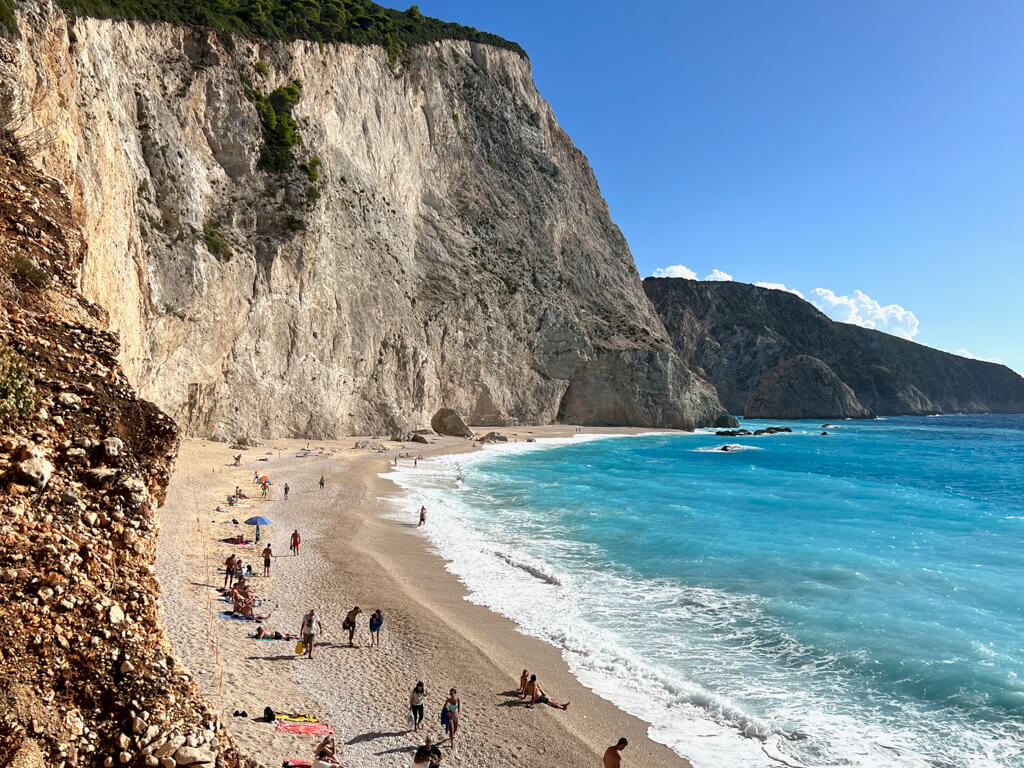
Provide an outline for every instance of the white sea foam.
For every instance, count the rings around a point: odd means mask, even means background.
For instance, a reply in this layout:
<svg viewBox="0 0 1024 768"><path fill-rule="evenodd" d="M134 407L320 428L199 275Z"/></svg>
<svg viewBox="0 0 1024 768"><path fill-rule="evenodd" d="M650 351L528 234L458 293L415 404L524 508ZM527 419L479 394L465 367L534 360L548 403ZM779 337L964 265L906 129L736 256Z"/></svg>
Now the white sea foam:
<svg viewBox="0 0 1024 768"><path fill-rule="evenodd" d="M591 435L489 446L482 452L424 460L415 469L403 467L384 474L407 492L394 500L394 516L413 521L422 503L431 511L424 533L448 563L446 567L466 585L470 599L514 620L522 632L542 639L559 649L576 677L595 692L649 723L649 735L690 759L697 768L766 768L785 764L799 768L843 765L885 768L932 768L962 764L980 768L1008 765L1000 755L980 759L974 750L966 761L953 754L939 755L913 729L901 727L899 717L874 725L847 713L835 711L809 691L794 692L791 680L779 680L777 692L758 690L758 696L776 698L776 720L769 722L747 712L733 701L681 676L674 670L656 666L623 642L631 632L659 629L644 622L678 620L718 633L721 644L710 658L708 648L678 646L678 656L704 662L706 669L749 663L748 649L764 645L765 652L792 659L807 658L806 665L826 674L853 662L830 656L815 656L779 630L764 638L772 623L753 599L669 582L632 579L597 570L584 574L562 570L537 557L530 542L496 541L481 532L473 511L465 508L459 500L461 483L475 464L501 454L548 449L599 438ZM575 541L547 541L548 550L579 548ZM771 674L746 683L771 686ZM785 722L801 722L801 733L785 728Z"/></svg>

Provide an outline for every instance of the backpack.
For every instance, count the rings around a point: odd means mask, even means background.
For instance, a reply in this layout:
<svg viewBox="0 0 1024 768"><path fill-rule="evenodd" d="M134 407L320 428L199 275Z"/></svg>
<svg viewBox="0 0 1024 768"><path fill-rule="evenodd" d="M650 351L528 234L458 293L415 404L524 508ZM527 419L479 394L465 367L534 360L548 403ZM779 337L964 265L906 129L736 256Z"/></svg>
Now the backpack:
<svg viewBox="0 0 1024 768"><path fill-rule="evenodd" d="M274 722L276 718L276 715L271 707L267 706L264 710L264 720L268 722Z"/></svg>

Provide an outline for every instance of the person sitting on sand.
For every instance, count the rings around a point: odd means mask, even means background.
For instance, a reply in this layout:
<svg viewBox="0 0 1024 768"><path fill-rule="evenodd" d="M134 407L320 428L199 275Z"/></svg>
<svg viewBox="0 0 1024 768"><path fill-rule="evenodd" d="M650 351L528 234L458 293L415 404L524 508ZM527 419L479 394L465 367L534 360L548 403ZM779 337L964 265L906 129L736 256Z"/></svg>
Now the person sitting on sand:
<svg viewBox="0 0 1024 768"><path fill-rule="evenodd" d="M262 552L264 566L263 577L270 577L270 572L271 558L274 556L272 550L272 545L268 543Z"/></svg>
<svg viewBox="0 0 1024 768"><path fill-rule="evenodd" d="M243 617L249 620L263 622L271 617L268 615L259 615L254 612L254 603L250 600L243 600L234 604L234 613Z"/></svg>
<svg viewBox="0 0 1024 768"><path fill-rule="evenodd" d="M527 688L529 681L529 674L527 669L524 669L520 678L518 694L520 699L525 698L527 694Z"/></svg>
<svg viewBox="0 0 1024 768"><path fill-rule="evenodd" d="M528 695L531 700L527 707L531 708L536 704L546 704L550 707L563 710L567 710L570 703L560 704L550 700L536 681L536 674L531 675L527 686L528 690Z"/></svg>
<svg viewBox="0 0 1024 768"><path fill-rule="evenodd" d="M424 744L418 747L414 755L413 766L427 766L427 768L434 768L439 765L442 759L442 755L438 747L432 744L431 736L426 735Z"/></svg>
<svg viewBox="0 0 1024 768"><path fill-rule="evenodd" d="M356 629L356 619L361 612L360 607L356 606L346 614L342 627L343 630L348 630L349 634L349 647L354 647L354 636Z"/></svg>
<svg viewBox="0 0 1024 768"><path fill-rule="evenodd" d="M380 632L384 621L382 613L380 609L376 609L369 619L369 628L371 639L371 647L380 647Z"/></svg>
<svg viewBox="0 0 1024 768"><path fill-rule="evenodd" d="M298 635L287 633L283 633L279 631L272 631L266 630L261 623L257 628L255 633L248 637L260 640L264 639L283 640L296 640L300 639Z"/></svg>
<svg viewBox="0 0 1024 768"><path fill-rule="evenodd" d="M315 640L317 636L323 633L323 627L320 618L314 609L310 609L303 619L300 631L302 638L304 654L311 659Z"/></svg>
<svg viewBox="0 0 1024 768"><path fill-rule="evenodd" d="M622 759L621 752L628 744L628 740L623 737L618 740L616 744L607 748L604 754L603 761L604 768L621 768L623 764Z"/></svg>
<svg viewBox="0 0 1024 768"><path fill-rule="evenodd" d="M341 765L336 755L336 749L334 737L330 735L322 740L314 752L315 757L311 764L311 768L336 768Z"/></svg>

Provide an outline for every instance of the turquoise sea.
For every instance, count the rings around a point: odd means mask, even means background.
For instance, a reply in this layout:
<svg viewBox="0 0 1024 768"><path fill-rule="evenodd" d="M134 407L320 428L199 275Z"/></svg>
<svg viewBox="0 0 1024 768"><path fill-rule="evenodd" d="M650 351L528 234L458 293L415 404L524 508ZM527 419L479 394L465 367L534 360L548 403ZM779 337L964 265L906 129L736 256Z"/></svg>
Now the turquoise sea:
<svg viewBox="0 0 1024 768"><path fill-rule="evenodd" d="M558 646L575 674L592 689L650 723L650 735L688 756L698 768L746 766L1021 768L1024 756L1024 416L966 415L837 423L822 437L821 422L792 422L793 434L727 439L707 432L514 443L471 454L437 459L388 475L407 490L404 515L424 503L431 511L426 533L477 602L514 619L522 630ZM746 420L748 430L770 425Z"/></svg>

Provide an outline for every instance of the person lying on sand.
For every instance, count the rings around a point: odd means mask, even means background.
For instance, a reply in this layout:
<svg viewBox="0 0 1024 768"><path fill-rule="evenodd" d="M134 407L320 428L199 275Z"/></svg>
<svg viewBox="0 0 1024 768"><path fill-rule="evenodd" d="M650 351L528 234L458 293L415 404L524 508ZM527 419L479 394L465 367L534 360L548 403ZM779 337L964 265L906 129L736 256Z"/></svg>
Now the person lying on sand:
<svg viewBox="0 0 1024 768"><path fill-rule="evenodd" d="M256 632L248 636L253 639L294 640L300 639L299 635L267 630L262 624L257 627Z"/></svg>
<svg viewBox="0 0 1024 768"><path fill-rule="evenodd" d="M439 765L442 759L442 755L438 747L433 745L431 737L426 735L424 744L417 748L413 761L413 766L426 766L429 768L434 768Z"/></svg>
<svg viewBox="0 0 1024 768"><path fill-rule="evenodd" d="M520 699L525 698L527 694L527 688L529 681L529 674L527 669L524 669L520 678L518 694Z"/></svg>
<svg viewBox="0 0 1024 768"><path fill-rule="evenodd" d="M622 768L623 763L621 753L624 748L628 745L627 739L623 737L618 740L617 744L608 747L604 753L603 762L604 768Z"/></svg>
<svg viewBox="0 0 1024 768"><path fill-rule="evenodd" d="M527 706L532 708L535 704L546 704L550 707L563 710L567 710L569 706L570 702L559 704L549 699L539 684L536 680L536 674L531 675L527 686L528 690L528 695L531 701Z"/></svg>

